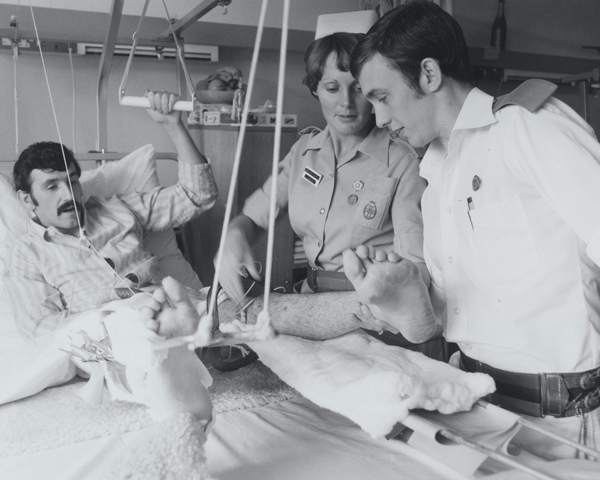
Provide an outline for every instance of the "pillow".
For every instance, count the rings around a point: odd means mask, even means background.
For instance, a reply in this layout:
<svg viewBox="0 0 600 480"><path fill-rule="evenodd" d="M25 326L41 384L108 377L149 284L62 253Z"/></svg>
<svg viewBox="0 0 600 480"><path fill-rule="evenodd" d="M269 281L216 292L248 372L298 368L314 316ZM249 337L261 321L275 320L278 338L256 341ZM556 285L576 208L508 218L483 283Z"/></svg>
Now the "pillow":
<svg viewBox="0 0 600 480"><path fill-rule="evenodd" d="M85 198L95 195L109 197L115 194L148 191L160 185L156 171L155 148L149 144L133 152L117 162L110 162L99 168L82 172L81 180ZM5 271L7 258L13 241L28 231L29 214L19 201L16 195L12 174L0 171L0 272ZM144 244L158 259L161 272L166 276L172 276L185 285L197 291L202 287L200 280L178 248L173 229L147 233L144 238ZM11 337L17 332L12 319L12 307L5 294L3 276L0 274L0 342L7 336Z"/></svg>
<svg viewBox="0 0 600 480"><path fill-rule="evenodd" d="M109 197L120 193L147 192L160 185L156 168L155 149L149 143L116 162L110 162L97 169L84 171L81 178L84 193L86 200L90 196L102 196ZM175 235L172 229L158 232L148 232L144 238L144 244L148 250L152 252L158 260L161 273L166 276L171 276L190 288L198 291L202 285L197 275L183 256L177 245Z"/></svg>
<svg viewBox="0 0 600 480"><path fill-rule="evenodd" d="M28 211L20 204L15 191L12 174L0 170L0 340L1 350L7 350L18 347L25 341L17 332L13 314L12 305L6 295L4 287L4 280L5 260L9 253L13 240L27 232L29 219Z"/></svg>

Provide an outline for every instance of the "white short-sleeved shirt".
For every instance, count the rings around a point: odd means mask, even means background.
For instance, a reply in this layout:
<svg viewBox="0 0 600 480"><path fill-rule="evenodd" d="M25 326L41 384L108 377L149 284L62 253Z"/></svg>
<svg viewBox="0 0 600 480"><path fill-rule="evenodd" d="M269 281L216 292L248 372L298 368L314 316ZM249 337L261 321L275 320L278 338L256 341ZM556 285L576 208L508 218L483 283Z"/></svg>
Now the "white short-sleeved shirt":
<svg viewBox="0 0 600 480"><path fill-rule="evenodd" d="M600 365L600 147L590 126L565 104L551 97L535 114L519 106L508 106L493 114L492 109L493 98L475 88L470 93L457 119L446 151L437 140L432 143L421 163L420 173L429 183L422 200L425 236L425 258L432 276L431 294L436 310L441 315L447 340L458 344L467 355L498 368L512 371L536 373L583 371Z"/></svg>
<svg viewBox="0 0 600 480"><path fill-rule="evenodd" d="M342 271L342 251L362 244L371 245L389 251L395 250L401 255L415 262L423 262L422 245L423 239L420 200L426 184L418 173L418 159L414 149L406 144L392 142L386 131L375 127L359 145L354 156L345 162L336 162L332 140L328 126L322 131L316 129L304 134L281 163L277 179L277 207L289 211L292 228L302 240L309 265L329 271ZM263 228L267 228L271 178L247 199L242 212ZM313 180L305 179L306 174Z"/></svg>

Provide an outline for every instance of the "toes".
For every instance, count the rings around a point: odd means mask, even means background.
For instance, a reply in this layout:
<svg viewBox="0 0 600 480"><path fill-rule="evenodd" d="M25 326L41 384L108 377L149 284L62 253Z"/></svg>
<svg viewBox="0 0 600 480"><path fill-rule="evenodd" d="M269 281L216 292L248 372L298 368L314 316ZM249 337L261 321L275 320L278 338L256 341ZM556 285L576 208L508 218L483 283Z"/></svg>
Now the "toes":
<svg viewBox="0 0 600 480"><path fill-rule="evenodd" d="M161 310L164 303L164 302L165 301L161 302L158 300L153 296L154 297L148 297L144 306L145 310L146 308L154 312L152 313L157 312ZM153 314L152 317L154 316Z"/></svg>
<svg viewBox="0 0 600 480"><path fill-rule="evenodd" d="M152 319L148 319L143 322L144 327L156 333L158 332L159 328L160 325L158 321Z"/></svg>
<svg viewBox="0 0 600 480"><path fill-rule="evenodd" d="M150 307L146 306L140 310L140 319L144 322L155 319L154 318L154 316L157 310L154 309Z"/></svg>
<svg viewBox="0 0 600 480"><path fill-rule="evenodd" d="M369 258L369 250L366 246L362 245L361 245L356 248L356 255L363 260Z"/></svg>
<svg viewBox="0 0 600 480"><path fill-rule="evenodd" d="M389 262L396 263L400 262L400 261L402 257L396 252L391 252L387 254L387 259Z"/></svg>
<svg viewBox="0 0 600 480"><path fill-rule="evenodd" d="M348 249L343 252L343 260L344 272L352 284L357 288L355 282L360 283L365 275L363 263L357 254L360 247L358 247L356 255L352 250Z"/></svg>
<svg viewBox="0 0 600 480"><path fill-rule="evenodd" d="M375 253L375 260L378 262L382 262L386 260L387 258L387 253L383 250L377 250Z"/></svg>
<svg viewBox="0 0 600 480"><path fill-rule="evenodd" d="M152 296L155 300L161 304L165 303L166 301L166 296L165 292L163 288L156 288L152 294Z"/></svg>
<svg viewBox="0 0 600 480"><path fill-rule="evenodd" d="M171 302L176 309L179 306L183 306L187 307L192 305L188 294L184 286L176 280L171 277L164 278L162 283L166 296Z"/></svg>

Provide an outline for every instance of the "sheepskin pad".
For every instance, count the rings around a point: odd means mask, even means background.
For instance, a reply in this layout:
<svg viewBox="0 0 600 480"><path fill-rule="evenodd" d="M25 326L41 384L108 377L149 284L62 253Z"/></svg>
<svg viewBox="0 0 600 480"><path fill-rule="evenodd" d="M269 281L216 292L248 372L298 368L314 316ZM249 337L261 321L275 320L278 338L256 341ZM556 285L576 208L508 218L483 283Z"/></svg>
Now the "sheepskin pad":
<svg viewBox="0 0 600 480"><path fill-rule="evenodd" d="M270 368L283 380L319 406L330 409L351 419L374 438L381 437L389 433L397 422L401 422L408 416L409 410L419 408L438 411L445 414L469 410L478 399L494 391L495 385L493 379L487 375L479 373L465 373L447 364L433 360L420 353L385 344L365 333L356 331L337 338L319 342L281 335L274 340L251 343L250 347L257 352L262 362Z"/></svg>
<svg viewBox="0 0 600 480"><path fill-rule="evenodd" d="M138 430L152 426L154 422L143 405L120 401L112 401L106 388L102 404L96 406L85 403L76 393L85 384L79 380L62 386L47 389L34 396L0 406L0 458L36 452L115 434ZM279 379L266 367L257 361L234 372L224 373L211 370L214 382L209 391L217 412L254 408L298 397L298 393Z"/></svg>

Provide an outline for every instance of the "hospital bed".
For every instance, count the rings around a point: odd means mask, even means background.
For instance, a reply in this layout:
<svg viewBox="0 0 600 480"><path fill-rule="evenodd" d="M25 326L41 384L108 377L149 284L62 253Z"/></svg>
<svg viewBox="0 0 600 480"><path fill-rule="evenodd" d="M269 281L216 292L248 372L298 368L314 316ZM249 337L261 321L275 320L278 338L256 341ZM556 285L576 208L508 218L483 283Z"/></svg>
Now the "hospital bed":
<svg viewBox="0 0 600 480"><path fill-rule="evenodd" d="M600 470L595 463L584 461L545 462L523 456L534 477L494 460L494 452L506 449L507 443L517 429L512 417L496 430L488 423L492 411L499 418L509 415L481 403L470 412L442 417L422 412L412 414L386 437L374 438L348 417L318 405L283 382L259 361L234 372L226 373L212 371L214 382L210 390L218 415L201 453L192 424L183 422L155 422L143 406L111 400L106 394L101 405L87 405L79 396L85 382L77 378L0 406L0 479L196 478L245 479L439 479L487 478L491 480L527 478L576 478L599 478ZM108 196L120 192L146 190L158 185L153 148L149 145L122 159L87 173L92 180L83 181L85 193ZM146 245L159 259L161 269L193 288L199 287L197 278L176 247L173 232L166 232L164 238L145 238ZM5 259L12 240L26 225L28 218L17 214L20 208L10 191L8 177L0 177L0 262ZM16 333L8 299L0 297L0 372L19 367L10 363L11 354L24 346ZM117 25L123 0L114 0L111 26ZM104 154L98 157L85 155L84 160L116 160ZM119 469L128 453L136 462ZM204 477L197 475L199 464L205 465ZM105 127L106 122L100 107L99 124ZM269 346L265 342L262 360L268 357ZM105 145L105 135L100 134L99 145ZM473 446L461 445L466 436ZM218 1L208 0L204 4L216 5ZM101 88L108 78L105 74L101 79ZM278 361L271 358L268 364L272 367ZM110 52L103 59L110 65ZM479 415L484 422L472 420Z"/></svg>
<svg viewBox="0 0 600 480"><path fill-rule="evenodd" d="M465 448L438 435L442 429L436 419L423 413L410 416L407 422L395 429L396 439L373 438L349 418L317 405L283 382L259 361L234 372L227 373L211 370L214 380L210 391L218 416L205 444L206 466L212 477L222 479L351 479L533 478ZM168 469L174 465L184 466L192 460L200 463L188 446L194 438L185 436L185 427L162 425L153 420L142 405L114 401L105 393L102 405L88 405L77 394L85 384L84 379L74 378L66 384L49 388L35 395L0 406L0 479L86 479L115 478L124 473L116 467L127 452L137 455L135 446L149 438L156 439L156 451L148 452L139 463L138 478L169 478ZM127 191L150 189L157 184L155 152L149 144L117 162L110 162L83 175L85 194L114 194L115 188ZM4 171L0 175L0 260L4 261L13 236L23 227L28 218L16 215L19 207L8 190L9 176ZM177 255L174 236L170 235L152 247L161 258L161 267L196 288L194 275L181 254ZM525 458L526 463L551 478L575 478L557 476L562 469L567 472L577 471L578 478L597 478L600 471L596 463L584 461L563 461L550 464ZM1 368L9 368L10 349L18 349L23 341L16 333L8 300L3 295L0 299L0 352L4 361ZM448 428L471 423L472 413L446 416L456 422ZM86 153L86 160L107 159ZM487 425L487 434L494 429Z"/></svg>

